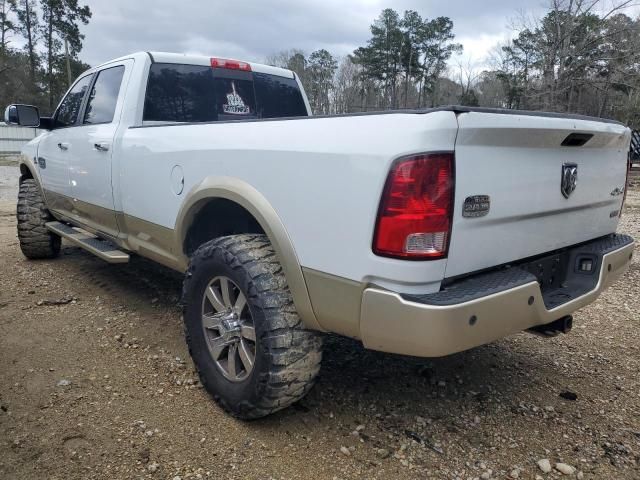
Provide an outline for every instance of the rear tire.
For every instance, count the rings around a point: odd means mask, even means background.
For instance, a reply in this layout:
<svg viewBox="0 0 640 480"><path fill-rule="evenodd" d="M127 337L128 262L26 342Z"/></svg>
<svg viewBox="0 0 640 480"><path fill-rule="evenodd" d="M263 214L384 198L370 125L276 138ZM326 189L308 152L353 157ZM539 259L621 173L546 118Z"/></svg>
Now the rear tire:
<svg viewBox="0 0 640 480"><path fill-rule="evenodd" d="M17 226L19 243L22 252L28 259L43 259L54 258L58 256L61 248L61 238L48 230L44 224L54 219L47 208L40 188L34 178L28 178L21 181L19 188L17 208Z"/></svg>
<svg viewBox="0 0 640 480"><path fill-rule="evenodd" d="M259 234L245 234L218 238L202 244L193 255L184 281L183 296L185 331L188 347L204 387L223 408L234 416L244 419L255 419L285 408L305 396L311 389L319 372L322 353L322 335L305 329L297 313L281 266L267 237ZM232 374L230 369L231 355L234 355ZM244 348L244 356L237 353Z"/></svg>

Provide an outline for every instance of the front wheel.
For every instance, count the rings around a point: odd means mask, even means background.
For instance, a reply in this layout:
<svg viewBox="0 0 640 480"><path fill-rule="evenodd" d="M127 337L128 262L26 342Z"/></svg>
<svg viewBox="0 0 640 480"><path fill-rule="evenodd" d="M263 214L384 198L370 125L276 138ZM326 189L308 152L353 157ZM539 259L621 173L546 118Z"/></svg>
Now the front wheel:
<svg viewBox="0 0 640 480"><path fill-rule="evenodd" d="M320 367L322 344L322 338L319 333L304 329L296 310L284 274L270 243L265 235L252 234L223 237L204 243L192 256L183 286L184 321L188 346L203 385L220 405L235 416L245 419L259 418L286 407L303 397L312 387Z"/></svg>
<svg viewBox="0 0 640 480"><path fill-rule="evenodd" d="M19 187L17 209L17 226L19 243L22 252L28 259L36 259L53 258L59 255L61 247L61 238L48 230L45 224L54 219L47 208L40 188L34 178L27 178L22 180Z"/></svg>

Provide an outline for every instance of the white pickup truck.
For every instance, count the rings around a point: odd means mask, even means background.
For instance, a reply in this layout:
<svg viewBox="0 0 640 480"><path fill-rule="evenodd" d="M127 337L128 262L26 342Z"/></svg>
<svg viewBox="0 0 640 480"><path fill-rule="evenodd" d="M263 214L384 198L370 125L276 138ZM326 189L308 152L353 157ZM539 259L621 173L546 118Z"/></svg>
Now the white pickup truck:
<svg viewBox="0 0 640 480"><path fill-rule="evenodd" d="M631 131L618 122L578 116L461 107L313 117L299 79L290 70L226 59L142 51L89 69L74 83L51 118L41 118L35 106L10 105L5 112L6 122L44 129L22 152L18 208L18 234L22 251L30 259L58 256L62 237L111 262L128 262L131 252L185 273L183 300L187 343L204 386L224 408L240 418L257 418L285 407L308 393L320 368L323 331L359 339L366 348L422 357L449 355L526 329L549 336L571 329L571 312L591 302L629 267L634 239L616 232L624 201Z"/></svg>

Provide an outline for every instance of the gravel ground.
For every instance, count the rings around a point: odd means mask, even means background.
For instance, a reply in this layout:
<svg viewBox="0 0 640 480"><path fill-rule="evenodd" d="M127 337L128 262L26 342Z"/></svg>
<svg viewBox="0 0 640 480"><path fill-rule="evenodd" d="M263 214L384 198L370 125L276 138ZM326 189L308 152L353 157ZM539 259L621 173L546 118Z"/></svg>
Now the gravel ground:
<svg viewBox="0 0 640 480"><path fill-rule="evenodd" d="M171 479L206 478L271 479L432 478L436 479L541 478L640 479L640 394L638 369L640 365L640 272L638 251L628 274L594 304L576 312L574 332L549 340L522 333L492 344L445 358L425 360L365 351L356 341L329 337L319 383L301 403L266 419L244 424L225 415L200 387L183 340L180 310L176 307L181 281L178 275L139 258L123 266L111 266L67 244L59 260L28 262L20 254L15 232L14 204L0 202L0 479ZM640 187L631 191L620 229L640 239Z"/></svg>
<svg viewBox="0 0 640 480"><path fill-rule="evenodd" d="M0 202L5 202L11 204L15 202L17 195L19 172L13 160L0 156Z"/></svg>

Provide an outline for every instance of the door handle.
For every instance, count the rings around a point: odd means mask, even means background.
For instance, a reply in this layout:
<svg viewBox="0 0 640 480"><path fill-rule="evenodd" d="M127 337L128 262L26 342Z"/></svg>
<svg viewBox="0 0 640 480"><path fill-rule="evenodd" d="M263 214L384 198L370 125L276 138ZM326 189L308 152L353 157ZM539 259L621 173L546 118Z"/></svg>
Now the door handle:
<svg viewBox="0 0 640 480"><path fill-rule="evenodd" d="M100 142L94 144L95 149L102 152L107 152L109 149L109 144L105 142Z"/></svg>
<svg viewBox="0 0 640 480"><path fill-rule="evenodd" d="M69 144L65 142L61 142L57 144L58 148L64 151L68 150L69 148Z"/></svg>

